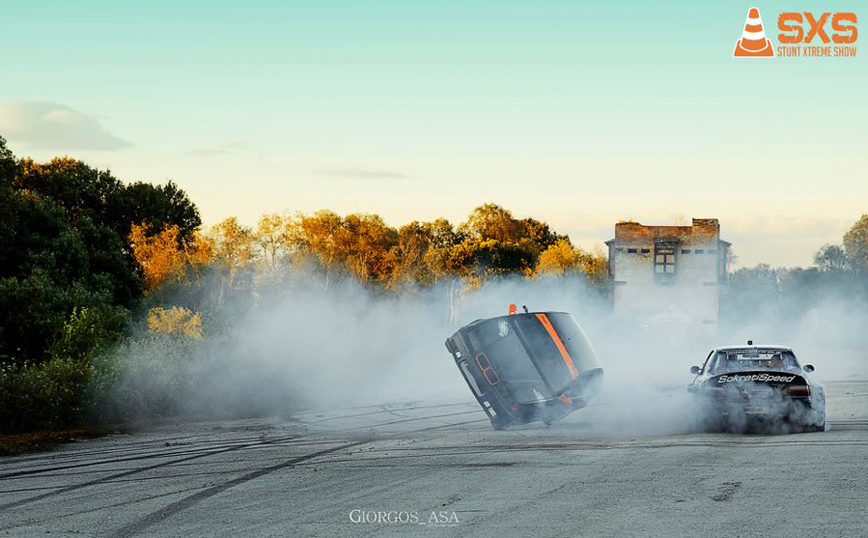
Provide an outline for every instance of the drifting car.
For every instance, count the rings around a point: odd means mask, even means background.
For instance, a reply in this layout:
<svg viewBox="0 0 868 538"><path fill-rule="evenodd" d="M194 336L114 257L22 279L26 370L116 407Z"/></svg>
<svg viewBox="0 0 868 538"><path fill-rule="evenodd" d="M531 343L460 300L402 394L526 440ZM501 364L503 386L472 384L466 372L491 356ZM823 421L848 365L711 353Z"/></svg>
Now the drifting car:
<svg viewBox="0 0 868 538"><path fill-rule="evenodd" d="M560 312L532 312L516 313L515 305L510 305L509 315L477 320L463 327L446 340L446 348L452 355L458 368L495 430L501 430L510 426L537 421L541 421L548 425L572 412L585 406L598 392L603 379L603 372L591 342L571 314Z"/></svg>
<svg viewBox="0 0 868 538"><path fill-rule="evenodd" d="M811 364L800 365L792 349L784 346L754 345L750 340L747 346L732 346L715 348L710 352L702 366L692 366L689 373L696 375L688 390L696 396L698 405L708 427L728 431L763 430L788 431L799 429L806 431L822 431L826 428L824 388L810 377L815 368Z"/></svg>

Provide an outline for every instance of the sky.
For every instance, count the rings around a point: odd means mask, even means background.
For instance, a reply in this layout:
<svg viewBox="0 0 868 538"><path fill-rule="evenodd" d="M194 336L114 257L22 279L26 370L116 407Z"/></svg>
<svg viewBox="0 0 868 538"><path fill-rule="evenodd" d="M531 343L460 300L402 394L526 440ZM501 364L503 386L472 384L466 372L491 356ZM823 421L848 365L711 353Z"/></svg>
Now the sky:
<svg viewBox="0 0 868 538"><path fill-rule="evenodd" d="M76 157L128 181L177 182L198 206L207 226L233 215L253 225L263 213L311 212L319 209L380 214L391 225L443 217L459 223L480 203L496 202L519 216L540 218L584 248L594 248L613 236L615 221L629 219L657 225L689 222L690 217L717 217L741 267L763 262L776 266L808 265L821 244L835 243L868 208L867 47L854 58L732 59L749 6L759 7L767 34L777 46L776 18L782 10L864 12L864 2L852 0L790 2L486 1L168 1L130 2L4 0L0 26L0 131L16 154L44 161L60 154Z"/></svg>

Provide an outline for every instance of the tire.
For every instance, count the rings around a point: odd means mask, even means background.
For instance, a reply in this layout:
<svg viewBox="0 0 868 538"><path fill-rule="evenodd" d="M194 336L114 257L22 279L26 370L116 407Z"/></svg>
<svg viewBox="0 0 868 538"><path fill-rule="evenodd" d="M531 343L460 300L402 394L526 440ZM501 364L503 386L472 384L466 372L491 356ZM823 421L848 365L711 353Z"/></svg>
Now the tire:
<svg viewBox="0 0 868 538"><path fill-rule="evenodd" d="M805 410L801 425L801 430L804 432L824 432L826 425L825 402L822 402L822 409L818 410L808 407Z"/></svg>
<svg viewBox="0 0 868 538"><path fill-rule="evenodd" d="M825 411L817 414L817 420L812 424L806 424L804 428L805 432L825 432L826 422Z"/></svg>
<svg viewBox="0 0 868 538"><path fill-rule="evenodd" d="M507 428L511 423L503 420L498 417L495 417L490 420L493 429L497 431L501 431Z"/></svg>

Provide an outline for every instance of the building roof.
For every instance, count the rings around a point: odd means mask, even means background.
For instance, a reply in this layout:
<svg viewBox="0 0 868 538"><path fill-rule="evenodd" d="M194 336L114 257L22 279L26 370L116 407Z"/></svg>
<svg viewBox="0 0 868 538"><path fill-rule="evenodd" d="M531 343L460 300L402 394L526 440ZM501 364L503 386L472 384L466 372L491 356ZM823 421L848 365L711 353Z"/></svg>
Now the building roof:
<svg viewBox="0 0 868 538"><path fill-rule="evenodd" d="M634 243L645 243L665 241L670 241L680 243L706 243L710 241L720 241L719 236L720 226L717 219L709 218L693 218L691 226L647 226L637 222L618 222L615 227L615 237L605 243L608 245L619 242ZM731 245L727 241L722 241L727 246Z"/></svg>

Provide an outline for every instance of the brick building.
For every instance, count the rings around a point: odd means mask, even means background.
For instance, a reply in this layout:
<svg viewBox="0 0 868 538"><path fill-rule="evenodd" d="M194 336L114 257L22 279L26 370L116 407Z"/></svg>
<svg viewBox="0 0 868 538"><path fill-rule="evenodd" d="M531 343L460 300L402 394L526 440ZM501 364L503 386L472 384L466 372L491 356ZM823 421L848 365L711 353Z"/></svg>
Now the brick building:
<svg viewBox="0 0 868 538"><path fill-rule="evenodd" d="M614 285L614 308L616 316L646 323L665 323L717 325L720 294L728 279L730 243L720 239L720 227L717 219L692 219L692 226L647 226L634 222L622 222L615 225L615 238L606 242L609 249L609 275Z"/></svg>

